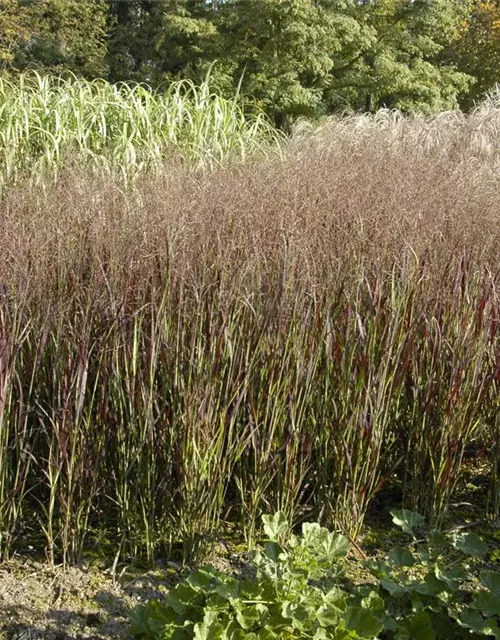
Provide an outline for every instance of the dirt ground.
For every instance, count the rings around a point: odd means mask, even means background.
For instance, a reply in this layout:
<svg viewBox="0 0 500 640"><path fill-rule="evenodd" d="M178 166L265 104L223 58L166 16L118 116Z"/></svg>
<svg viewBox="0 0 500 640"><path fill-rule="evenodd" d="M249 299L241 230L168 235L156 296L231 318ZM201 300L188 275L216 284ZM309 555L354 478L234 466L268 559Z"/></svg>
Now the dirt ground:
<svg viewBox="0 0 500 640"><path fill-rule="evenodd" d="M142 572L125 567L119 570L115 580L109 570L102 570L95 566L86 566L64 570L60 568L52 568L45 562L28 558L16 558L0 566L0 640L27 640L38 638L53 640L102 640L131 637L128 621L129 612L134 606L154 598L162 598L167 590L175 582L176 570L170 567L159 570Z"/></svg>

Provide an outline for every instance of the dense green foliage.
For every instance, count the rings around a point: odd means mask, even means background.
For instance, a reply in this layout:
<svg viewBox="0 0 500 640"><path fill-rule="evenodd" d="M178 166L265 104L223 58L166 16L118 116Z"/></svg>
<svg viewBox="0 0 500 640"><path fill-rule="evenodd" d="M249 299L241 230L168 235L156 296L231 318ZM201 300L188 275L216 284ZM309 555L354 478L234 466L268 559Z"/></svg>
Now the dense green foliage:
<svg viewBox="0 0 500 640"><path fill-rule="evenodd" d="M461 27L461 34L455 45L446 47L443 55L454 62L465 72L474 79L468 91L460 97L461 106L468 109L499 81L500 49L500 3L496 0L481 0L471 3L471 11L467 21Z"/></svg>
<svg viewBox="0 0 500 640"><path fill-rule="evenodd" d="M132 629L136 637L145 640L217 640L259 640L313 638L317 640L373 640L378 637L387 640L454 640L470 638L500 638L500 573L483 569L476 578L471 566L471 558L485 558L489 547L474 533L443 534L432 530L426 540L417 542L416 533L425 519L410 510L393 511L393 521L414 539L409 544L392 548L383 560L366 560L359 563L365 570L365 581L351 582L353 558L347 574L345 560L350 546L347 539L313 523L302 524L302 536L291 535L286 517L281 513L263 518L267 540L263 547L249 554L254 576L240 579L209 567L195 571L168 593L164 603L154 601L136 608L132 615Z"/></svg>
<svg viewBox="0 0 500 640"><path fill-rule="evenodd" d="M181 78L200 83L213 62L215 88L229 98L241 81L243 93L254 96L282 128L297 114L315 116L346 108L374 111L381 107L430 112L470 104L498 81L498 3L494 0L335 0L211 0L132 0L121 2L90 0L4 0L0 13L0 65L14 71L29 67L58 72L68 70L88 78L145 82L155 87Z"/></svg>

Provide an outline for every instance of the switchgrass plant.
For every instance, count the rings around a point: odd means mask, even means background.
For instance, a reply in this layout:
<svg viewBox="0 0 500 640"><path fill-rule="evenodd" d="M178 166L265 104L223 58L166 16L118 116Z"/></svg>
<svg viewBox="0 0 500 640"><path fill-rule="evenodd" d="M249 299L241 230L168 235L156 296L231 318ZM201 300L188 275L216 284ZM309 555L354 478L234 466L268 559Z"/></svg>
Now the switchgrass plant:
<svg viewBox="0 0 500 640"><path fill-rule="evenodd" d="M451 500L452 493L459 478L465 453L472 443L479 443L488 438L487 424L491 424L490 412L495 406L495 379L498 373L492 366L490 350L498 347L498 332L495 316L498 303L495 278L490 275L471 274L469 265L457 257L456 263L449 266L455 278L446 298L434 301L424 320L422 316L418 328L414 334L412 347L418 355L412 358L412 369L408 376L409 410L407 425L406 481L414 504L427 514L434 525L439 525ZM451 305L455 311L452 315L447 311ZM420 489L424 486L429 487L425 493ZM498 367L498 352L494 359Z"/></svg>
<svg viewBox="0 0 500 640"><path fill-rule="evenodd" d="M331 311L327 318L325 335L323 409L320 416L322 424L316 437L317 459L314 464L319 480L316 499L321 513L354 538L359 534L367 508L373 497L391 476L401 461L398 437L398 430L404 411L404 382L408 363L409 315L412 307L412 285L408 286L406 279L412 280L413 274L391 272L383 278L378 274L370 278L362 273L357 288L341 307Z"/></svg>
<svg viewBox="0 0 500 640"><path fill-rule="evenodd" d="M28 173L40 181L77 157L79 162L104 171L119 170L125 179L131 179L141 169L161 168L166 159L176 156L178 160L196 166L211 167L230 157L244 158L270 142L276 142L279 137L262 113L245 113L243 103L238 94L232 99L225 99L211 92L209 75L201 87L184 80L172 83L162 91L154 92L144 85L122 83L115 85L99 80L91 82L69 76L53 77L30 72L13 78L0 75L0 186Z"/></svg>
<svg viewBox="0 0 500 640"><path fill-rule="evenodd" d="M17 527L20 521L24 499L28 490L27 483L28 471L33 458L30 448L34 443L28 428L28 419L29 405L24 402L23 389L28 390L28 398L33 391L34 375L36 368L32 362L24 360L30 355L30 327L24 323L19 312L23 304L19 304L11 316L3 304L0 313L0 530L0 547L2 554L8 554L12 543L12 533ZM16 363L22 366L22 371L17 370Z"/></svg>
<svg viewBox="0 0 500 640"><path fill-rule="evenodd" d="M446 519L467 460L491 470L489 513L498 513L499 254L500 250L499 175L495 152L476 153L470 138L459 139L455 117L428 122L384 114L332 122L310 135L296 135L278 155L201 170L167 161L162 172L139 171L133 186L125 189L118 174L106 177L84 168L61 168L58 179L37 190L21 180L5 189L0 206L0 348L0 552L3 556L40 530L51 561L74 562L102 535L112 542L118 556L151 560L166 550L190 561L232 522L253 542L261 514L281 510L290 521L322 520L355 539L374 500L387 481L399 483L406 506L417 506L435 524ZM439 144L431 144L426 127L439 131ZM460 127L476 126L465 118Z"/></svg>

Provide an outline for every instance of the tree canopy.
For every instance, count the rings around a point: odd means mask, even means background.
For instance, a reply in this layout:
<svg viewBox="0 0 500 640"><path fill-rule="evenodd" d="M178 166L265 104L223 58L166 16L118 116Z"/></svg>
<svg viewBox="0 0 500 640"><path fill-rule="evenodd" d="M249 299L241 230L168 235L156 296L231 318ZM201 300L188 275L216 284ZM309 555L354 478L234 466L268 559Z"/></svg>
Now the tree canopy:
<svg viewBox="0 0 500 640"><path fill-rule="evenodd" d="M500 81L500 2L496 0L474 0L469 3L469 10L466 17L461 24L459 38L452 47L447 48L446 55L459 67L473 78L470 90L461 94L460 99L461 105L466 108L470 107Z"/></svg>
<svg viewBox="0 0 500 640"><path fill-rule="evenodd" d="M2 0L0 7L0 65L5 66L14 61L16 54L19 50L21 41L27 40L29 33L25 26L25 15L20 6L18 0Z"/></svg>
<svg viewBox="0 0 500 640"><path fill-rule="evenodd" d="M30 68L59 72L68 71L87 78L103 77L113 82L124 80L146 82L155 88L179 77L199 81L211 70L212 84L223 94L232 95L238 86L283 127L296 115L316 116L343 109L372 111L382 107L425 112L471 105L500 79L500 0L85 0L2 0L0 11L0 67L14 72Z"/></svg>

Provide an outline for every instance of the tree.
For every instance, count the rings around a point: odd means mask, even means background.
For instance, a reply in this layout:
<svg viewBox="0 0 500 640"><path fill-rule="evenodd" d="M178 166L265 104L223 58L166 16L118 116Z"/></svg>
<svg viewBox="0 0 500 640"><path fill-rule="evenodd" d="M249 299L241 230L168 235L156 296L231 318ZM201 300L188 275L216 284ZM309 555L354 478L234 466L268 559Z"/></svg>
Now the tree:
<svg viewBox="0 0 500 640"><path fill-rule="evenodd" d="M464 14L464 4L447 0L369 0L362 3L351 2L350 13L358 22L359 46L347 63L335 61L332 71L332 81L329 93L330 107L348 106L355 109L375 110L381 107L398 108L409 111L429 112L456 107L458 93L466 91L470 79L465 74L458 72L450 61L443 61L439 57L445 46L458 37Z"/></svg>
<svg viewBox="0 0 500 640"><path fill-rule="evenodd" d="M155 39L155 54L157 58L157 75L159 82L167 79L187 77L198 82L204 78L219 49L219 35L216 22L219 17L218 13L213 10L217 7L208 3L204 0L166 0L161 3L156 3L154 10L157 31Z"/></svg>
<svg viewBox="0 0 500 640"><path fill-rule="evenodd" d="M21 43L28 38L29 32L25 24L26 16L18 0L2 0L0 7L0 68L4 68L11 64Z"/></svg>
<svg viewBox="0 0 500 640"><path fill-rule="evenodd" d="M466 109L470 108L490 89L500 82L500 2L495 0L472 0L469 4L469 11L467 19L463 21L459 39L446 49L443 57L450 59L462 71L474 77L475 81L470 91L461 95L461 106Z"/></svg>
<svg viewBox="0 0 500 640"><path fill-rule="evenodd" d="M109 80L113 82L122 81L151 81L155 70L153 57L154 37L154 26L152 14L153 2L149 0L130 0L123 2L108 1L108 24L107 28L108 50L107 60Z"/></svg>
<svg viewBox="0 0 500 640"><path fill-rule="evenodd" d="M242 78L242 90L256 99L260 106L270 113L278 126L285 127L290 117L298 115L316 115L325 111L324 94L330 83L334 54L343 55L343 50L350 45L357 28L355 20L339 11L332 10L327 3L317 2L310 0L248 0L241 2L236 1L220 7L222 16L220 29L226 61L236 83ZM336 5L340 9L346 3L339 1Z"/></svg>
<svg viewBox="0 0 500 640"><path fill-rule="evenodd" d="M68 70L76 74L91 78L106 75L106 19L107 7L98 0L88 0L84 2L77 0L42 0L23 4L26 28L30 35L23 44L17 49L14 61L17 68L35 67L57 72Z"/></svg>
<svg viewBox="0 0 500 640"><path fill-rule="evenodd" d="M429 112L456 107L458 94L467 90L470 78L456 69L451 60L444 60L439 56L447 44L459 37L460 27L466 14L466 5L460 1L436 0L299 0L292 2L285 0L234 0L221 5L219 31L225 43L222 58L231 71L235 83L243 73L242 89L255 97L274 118L278 126L283 126L289 118L298 115L313 116L339 109L374 110L383 107Z"/></svg>
<svg viewBox="0 0 500 640"><path fill-rule="evenodd" d="M217 28L211 18L216 16L214 3L208 3L204 0L171 0L151 1L137 0L124 3L110 2L109 66L111 80L129 80L146 81L155 86L178 78L188 78L198 82L202 80L216 54L218 33Z"/></svg>

